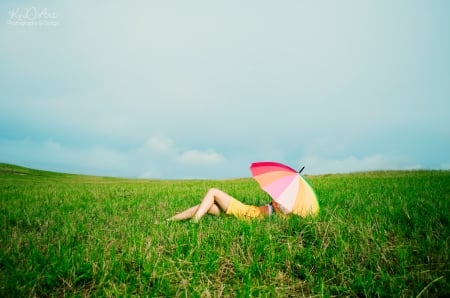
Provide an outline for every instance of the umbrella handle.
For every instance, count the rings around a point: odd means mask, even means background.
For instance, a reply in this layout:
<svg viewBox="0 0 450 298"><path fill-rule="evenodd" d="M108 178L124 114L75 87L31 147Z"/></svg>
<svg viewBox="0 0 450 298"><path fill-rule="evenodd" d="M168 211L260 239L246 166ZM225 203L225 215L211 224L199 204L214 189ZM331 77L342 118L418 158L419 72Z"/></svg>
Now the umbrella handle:
<svg viewBox="0 0 450 298"><path fill-rule="evenodd" d="M303 166L298 172L299 174L304 170L305 166Z"/></svg>

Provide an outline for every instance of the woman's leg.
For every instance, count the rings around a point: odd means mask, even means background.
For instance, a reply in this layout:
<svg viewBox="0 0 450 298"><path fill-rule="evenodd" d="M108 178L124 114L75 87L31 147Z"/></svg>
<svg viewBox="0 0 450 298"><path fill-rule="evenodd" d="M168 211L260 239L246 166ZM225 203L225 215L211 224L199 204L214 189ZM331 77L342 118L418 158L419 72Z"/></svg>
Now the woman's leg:
<svg viewBox="0 0 450 298"><path fill-rule="evenodd" d="M220 208L219 212L220 214L220 210L224 211L225 213L228 208L229 202L234 198L222 191L214 188L211 188L207 193L193 216L193 220L196 222L200 220L213 206L217 205L218 208Z"/></svg>
<svg viewBox="0 0 450 298"><path fill-rule="evenodd" d="M199 204L179 213L172 217L166 220L171 221L177 221L189 219L193 217L198 209L200 205L201 204ZM215 204L214 203L208 211L208 214L219 216L221 212L220 208Z"/></svg>
<svg viewBox="0 0 450 298"><path fill-rule="evenodd" d="M200 205L197 205L179 213L168 219L166 220L169 221L177 221L189 219L193 217L199 206Z"/></svg>

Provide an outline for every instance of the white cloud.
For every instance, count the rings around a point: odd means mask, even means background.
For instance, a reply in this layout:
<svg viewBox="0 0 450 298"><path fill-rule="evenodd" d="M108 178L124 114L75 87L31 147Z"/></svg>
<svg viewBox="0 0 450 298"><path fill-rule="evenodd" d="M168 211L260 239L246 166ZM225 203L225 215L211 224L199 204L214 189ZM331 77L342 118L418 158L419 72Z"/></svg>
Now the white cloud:
<svg viewBox="0 0 450 298"><path fill-rule="evenodd" d="M222 155L212 150L203 151L195 150L189 150L181 153L178 158L178 161L183 164L198 165L214 165L221 164L225 159Z"/></svg>
<svg viewBox="0 0 450 298"><path fill-rule="evenodd" d="M173 162L188 165L199 165L203 166L208 165L214 165L222 163L225 159L224 156L212 149L209 149L205 151L194 149L184 150L172 139L163 135L157 135L148 138L146 142L141 146L139 147L137 151L151 156L155 154L158 156L158 159L165 158L169 162Z"/></svg>
<svg viewBox="0 0 450 298"><path fill-rule="evenodd" d="M173 153L176 149L173 140L167 137L163 136L151 136L139 150L144 151L149 151L154 153L163 154L169 154Z"/></svg>

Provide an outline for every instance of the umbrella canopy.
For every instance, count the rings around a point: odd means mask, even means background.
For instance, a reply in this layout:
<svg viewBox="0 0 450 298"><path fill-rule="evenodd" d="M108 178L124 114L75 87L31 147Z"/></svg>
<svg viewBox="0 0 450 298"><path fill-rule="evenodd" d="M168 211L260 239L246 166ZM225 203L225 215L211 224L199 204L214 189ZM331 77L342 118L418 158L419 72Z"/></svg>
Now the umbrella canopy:
<svg viewBox="0 0 450 298"><path fill-rule="evenodd" d="M262 189L268 193L279 206L282 212L286 214L292 213L304 217L308 215L315 215L319 212L319 207L316 195L313 189L297 171L283 164L274 162L257 162L251 164L250 169L254 179L258 182Z"/></svg>

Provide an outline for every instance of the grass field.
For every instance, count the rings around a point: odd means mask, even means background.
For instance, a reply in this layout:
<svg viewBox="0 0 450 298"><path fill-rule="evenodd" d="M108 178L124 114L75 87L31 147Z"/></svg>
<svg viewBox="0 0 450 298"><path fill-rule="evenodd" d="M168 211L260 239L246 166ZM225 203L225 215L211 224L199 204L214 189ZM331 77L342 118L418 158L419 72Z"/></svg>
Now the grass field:
<svg viewBox="0 0 450 298"><path fill-rule="evenodd" d="M321 212L317 218L276 217L246 222L230 217L205 217L200 223L182 222L164 223L164 219L198 202L209 187L218 187L247 203L262 204L270 200L253 179L172 181L164 180L136 180L57 174L0 164L0 297L52 296L185 296L189 297L246 296L310 296L423 297L450 296L450 171L434 171L376 172L317 176L306 176L319 197Z"/></svg>

